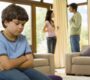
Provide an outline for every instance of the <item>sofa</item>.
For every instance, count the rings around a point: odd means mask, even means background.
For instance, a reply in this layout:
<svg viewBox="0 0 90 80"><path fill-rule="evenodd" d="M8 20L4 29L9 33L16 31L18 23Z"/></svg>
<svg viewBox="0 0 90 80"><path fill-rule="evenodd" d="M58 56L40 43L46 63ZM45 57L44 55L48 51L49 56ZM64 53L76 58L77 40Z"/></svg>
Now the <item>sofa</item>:
<svg viewBox="0 0 90 80"><path fill-rule="evenodd" d="M78 52L75 52L77 53L73 53L69 54L71 53L67 54L66 53L66 57L65 60L66 58L65 63L65 67L66 65L65 69L66 67L66 74L70 74L81 75L90 75L90 55L89 57L87 56L83 56L79 55L82 53Z"/></svg>
<svg viewBox="0 0 90 80"><path fill-rule="evenodd" d="M54 74L54 55L50 53L48 54L42 54L44 53L40 54L35 53L34 56L34 69L35 69L43 73L48 75L49 74Z"/></svg>

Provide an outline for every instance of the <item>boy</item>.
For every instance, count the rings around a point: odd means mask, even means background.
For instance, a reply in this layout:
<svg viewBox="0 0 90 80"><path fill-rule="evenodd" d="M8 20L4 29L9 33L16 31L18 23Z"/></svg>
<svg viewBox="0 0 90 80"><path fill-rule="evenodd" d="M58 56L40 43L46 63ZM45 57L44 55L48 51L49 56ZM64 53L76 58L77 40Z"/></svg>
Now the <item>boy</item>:
<svg viewBox="0 0 90 80"><path fill-rule="evenodd" d="M48 77L37 71L32 68L33 66L33 57L31 53L31 50L26 39L27 38L20 33L23 31L25 23L28 21L28 16L26 12L22 7L12 4L10 5L6 8L3 10L2 15L2 23L4 28L5 28L4 30L0 32L0 79L3 80L51 80Z"/></svg>

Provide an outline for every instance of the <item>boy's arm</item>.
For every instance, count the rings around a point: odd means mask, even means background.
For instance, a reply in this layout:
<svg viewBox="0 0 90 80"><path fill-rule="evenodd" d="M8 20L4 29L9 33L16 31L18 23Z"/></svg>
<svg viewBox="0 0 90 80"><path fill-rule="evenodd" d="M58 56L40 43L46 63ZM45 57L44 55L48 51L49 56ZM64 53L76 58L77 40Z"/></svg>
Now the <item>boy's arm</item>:
<svg viewBox="0 0 90 80"><path fill-rule="evenodd" d="M6 69L6 70L14 68L23 63L28 60L27 59L25 56L18 57L20 58L13 59L9 59L8 56L4 55L3 55L1 56L0 57L0 65L4 68L2 69Z"/></svg>
<svg viewBox="0 0 90 80"><path fill-rule="evenodd" d="M33 61L34 63L33 56L31 53L24 56L27 58L27 61L23 63L18 67L20 68L28 68L33 67Z"/></svg>

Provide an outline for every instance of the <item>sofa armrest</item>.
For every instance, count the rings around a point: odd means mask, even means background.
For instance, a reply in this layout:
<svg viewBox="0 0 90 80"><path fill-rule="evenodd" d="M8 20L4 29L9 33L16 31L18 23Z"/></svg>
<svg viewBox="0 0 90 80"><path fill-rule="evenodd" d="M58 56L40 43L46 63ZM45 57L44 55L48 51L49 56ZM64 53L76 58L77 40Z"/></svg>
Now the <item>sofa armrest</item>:
<svg viewBox="0 0 90 80"><path fill-rule="evenodd" d="M44 58L48 59L50 68L50 73L53 74L54 74L54 68L55 70L54 61L54 54L50 54L52 53L48 54L34 54L34 57L37 58Z"/></svg>
<svg viewBox="0 0 90 80"><path fill-rule="evenodd" d="M75 52L71 53L67 53L65 57L65 62L66 74L71 74L72 64L72 58L80 55L80 52Z"/></svg>

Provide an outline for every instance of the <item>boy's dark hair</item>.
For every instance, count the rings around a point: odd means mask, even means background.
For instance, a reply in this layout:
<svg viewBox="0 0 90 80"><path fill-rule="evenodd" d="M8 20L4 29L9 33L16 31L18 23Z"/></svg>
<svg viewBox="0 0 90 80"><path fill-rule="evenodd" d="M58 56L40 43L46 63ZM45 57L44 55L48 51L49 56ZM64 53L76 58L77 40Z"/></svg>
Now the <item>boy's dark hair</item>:
<svg viewBox="0 0 90 80"><path fill-rule="evenodd" d="M68 6L71 7L77 11L77 9L78 5L76 3L72 3Z"/></svg>
<svg viewBox="0 0 90 80"><path fill-rule="evenodd" d="M2 13L2 17L1 15L3 27L6 28L6 25L5 27L4 22L5 20L9 22L13 20L14 19L20 20L23 21L28 21L28 15L24 8L21 7L14 4L12 4L10 5L3 10Z"/></svg>
<svg viewBox="0 0 90 80"><path fill-rule="evenodd" d="M51 20L51 14L54 12L52 10L48 10L46 14L46 16L45 20L48 20L49 22L53 20Z"/></svg>

